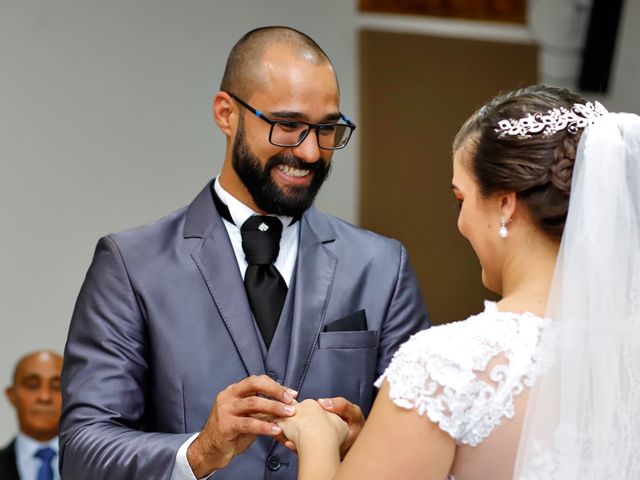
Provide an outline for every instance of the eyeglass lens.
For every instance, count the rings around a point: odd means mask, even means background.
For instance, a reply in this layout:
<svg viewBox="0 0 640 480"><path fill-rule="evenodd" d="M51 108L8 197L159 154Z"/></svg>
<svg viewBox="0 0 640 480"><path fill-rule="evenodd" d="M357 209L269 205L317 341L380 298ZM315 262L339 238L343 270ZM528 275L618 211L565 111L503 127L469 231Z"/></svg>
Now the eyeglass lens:
<svg viewBox="0 0 640 480"><path fill-rule="evenodd" d="M310 127L306 124L295 122L275 122L273 126L271 134L271 142L280 146L296 146L306 137ZM350 137L351 129L348 125L340 124L331 124L333 125L320 126L316 128L317 138L319 147L329 149L341 148L345 146Z"/></svg>

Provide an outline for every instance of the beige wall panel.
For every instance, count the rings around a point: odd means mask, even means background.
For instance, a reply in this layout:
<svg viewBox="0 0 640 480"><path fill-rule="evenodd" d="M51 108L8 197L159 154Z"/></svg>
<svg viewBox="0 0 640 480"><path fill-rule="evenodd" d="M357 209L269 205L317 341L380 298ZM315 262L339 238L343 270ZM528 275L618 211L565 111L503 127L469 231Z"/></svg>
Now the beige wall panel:
<svg viewBox="0 0 640 480"><path fill-rule="evenodd" d="M482 309L482 299L495 297L482 287L480 266L469 244L456 230L457 211L451 191L451 142L460 125L480 105L499 92L534 83L536 78L536 47L529 45L434 37L401 33L362 31L360 35L360 93L361 111L358 135L361 145L361 176L360 221L363 227L400 239L407 246L412 264L417 272L434 324L443 323L463 318Z"/></svg>

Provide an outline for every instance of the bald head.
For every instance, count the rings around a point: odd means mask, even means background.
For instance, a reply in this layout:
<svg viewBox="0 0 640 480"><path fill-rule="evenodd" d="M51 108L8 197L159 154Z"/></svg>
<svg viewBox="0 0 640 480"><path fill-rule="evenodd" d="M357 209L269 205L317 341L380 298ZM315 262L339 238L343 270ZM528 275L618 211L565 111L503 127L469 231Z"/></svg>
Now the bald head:
<svg viewBox="0 0 640 480"><path fill-rule="evenodd" d="M16 364L13 374L13 382L6 390L7 397L16 410L20 431L26 435L40 442L46 442L57 435L59 418L61 413L61 402L60 379L62 364L62 357L54 351L40 350L23 355Z"/></svg>
<svg viewBox="0 0 640 480"><path fill-rule="evenodd" d="M14 386L19 375L26 365L31 364L40 359L39 363L43 361L48 363L52 363L61 367L62 363L62 356L56 352L49 350L37 350L26 354L19 358L14 367L12 381Z"/></svg>
<svg viewBox="0 0 640 480"><path fill-rule="evenodd" d="M288 27L275 26L258 28L247 33L237 42L230 52L220 87L222 91L231 92L241 97L250 97L257 87L263 83L265 74L264 67L262 60L267 50L274 46L284 47L295 57L313 64L331 64L328 57L315 41L300 31Z"/></svg>

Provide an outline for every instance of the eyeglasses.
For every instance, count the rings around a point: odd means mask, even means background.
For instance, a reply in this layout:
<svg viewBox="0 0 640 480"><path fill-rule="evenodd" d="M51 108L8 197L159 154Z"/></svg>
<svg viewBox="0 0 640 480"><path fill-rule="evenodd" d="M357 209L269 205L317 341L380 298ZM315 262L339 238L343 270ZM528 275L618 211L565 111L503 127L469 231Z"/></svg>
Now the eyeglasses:
<svg viewBox="0 0 640 480"><path fill-rule="evenodd" d="M226 92L242 106L270 125L269 142L275 146L284 147L297 147L305 140L311 129L315 129L318 147L327 150L335 150L344 148L347 144L356 125L349 120L346 116L340 113L340 117L345 123L329 123L315 124L302 121L279 120L275 121L269 119L260 111L254 108L232 93Z"/></svg>

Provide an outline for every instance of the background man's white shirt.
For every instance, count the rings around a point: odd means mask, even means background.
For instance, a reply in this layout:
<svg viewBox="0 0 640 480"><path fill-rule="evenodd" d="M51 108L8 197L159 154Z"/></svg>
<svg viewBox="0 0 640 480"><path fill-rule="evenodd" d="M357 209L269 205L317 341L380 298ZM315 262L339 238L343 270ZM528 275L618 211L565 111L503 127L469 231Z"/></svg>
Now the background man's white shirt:
<svg viewBox="0 0 640 480"><path fill-rule="evenodd" d="M58 437L55 437L49 441L42 443L20 432L16 438L15 444L16 462L19 475L21 479L36 479L42 463L40 459L34 456L40 448L49 447L57 453L50 461L53 473L53 480L60 480L60 476L58 468L58 452L59 450Z"/></svg>

